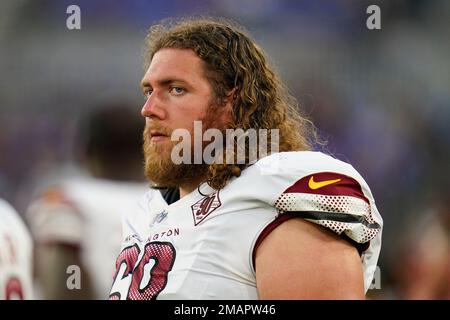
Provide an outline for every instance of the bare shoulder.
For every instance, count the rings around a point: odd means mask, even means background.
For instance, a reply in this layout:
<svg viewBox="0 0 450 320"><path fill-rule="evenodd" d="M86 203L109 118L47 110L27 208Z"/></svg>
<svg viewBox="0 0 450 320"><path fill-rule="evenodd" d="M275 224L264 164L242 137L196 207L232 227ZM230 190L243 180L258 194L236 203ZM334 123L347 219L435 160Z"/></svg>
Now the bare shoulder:
<svg viewBox="0 0 450 320"><path fill-rule="evenodd" d="M268 235L257 249L255 262L258 293L261 299L364 299L364 283L362 263L359 255L355 247L341 237L326 229L302 219L294 218L283 223Z"/></svg>

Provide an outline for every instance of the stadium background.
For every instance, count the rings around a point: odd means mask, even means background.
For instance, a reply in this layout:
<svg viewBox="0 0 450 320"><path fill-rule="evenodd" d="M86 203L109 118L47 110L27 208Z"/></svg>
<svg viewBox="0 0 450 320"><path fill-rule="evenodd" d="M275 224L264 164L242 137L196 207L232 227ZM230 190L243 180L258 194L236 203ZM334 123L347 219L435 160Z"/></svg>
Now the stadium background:
<svg viewBox="0 0 450 320"><path fill-rule="evenodd" d="M18 0L0 2L0 196L11 202L22 215L38 183L74 160L74 141L78 121L83 114L96 106L115 101L127 101L138 113L143 102L138 83L143 73L141 51L147 28L158 19L196 14L225 16L242 23L266 51L307 114L311 117L328 143L327 150L338 158L350 162L365 178L370 185L385 223L383 246L380 261L381 289L370 291L373 298L401 299L410 297L411 285L420 284L416 291L427 285L436 289L431 298L450 298L450 235L449 183L450 143L450 36L450 2L417 0L367 1L210 0L126 1L41 1ZM381 30L367 30L366 25L366 7L375 3L381 7ZM76 3L81 9L81 30L66 29L66 7Z"/></svg>

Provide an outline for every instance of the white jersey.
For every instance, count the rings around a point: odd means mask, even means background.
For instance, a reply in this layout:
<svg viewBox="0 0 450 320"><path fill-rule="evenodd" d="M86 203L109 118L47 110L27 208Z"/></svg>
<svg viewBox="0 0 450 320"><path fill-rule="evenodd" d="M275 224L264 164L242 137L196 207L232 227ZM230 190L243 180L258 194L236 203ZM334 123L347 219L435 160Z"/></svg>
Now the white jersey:
<svg viewBox="0 0 450 320"><path fill-rule="evenodd" d="M31 237L23 221L16 211L7 203L0 199L0 300L27 299L32 299L32 242Z"/></svg>
<svg viewBox="0 0 450 320"><path fill-rule="evenodd" d="M30 206L28 217L33 235L36 241L40 243L63 243L80 247L82 263L88 272L94 291L94 299L107 299L113 277L116 257L119 252L122 238L121 223L123 214L139 200L148 188L147 184L141 183L119 182L94 178L87 176L70 177L56 186L48 189L42 196Z"/></svg>
<svg viewBox="0 0 450 320"><path fill-rule="evenodd" d="M295 217L303 218L328 228L348 239L360 249L365 281L366 292L371 283L380 251L382 222L369 188L363 179L352 166L319 152L284 152L265 157L243 171L240 177L232 179L223 189L217 191L204 184L198 189L171 204L167 203L158 190L150 190L144 197L136 211L130 212L124 221L124 240L121 253L117 259L115 280L109 299L258 299L256 284L254 260L256 248L268 233L285 220Z"/></svg>

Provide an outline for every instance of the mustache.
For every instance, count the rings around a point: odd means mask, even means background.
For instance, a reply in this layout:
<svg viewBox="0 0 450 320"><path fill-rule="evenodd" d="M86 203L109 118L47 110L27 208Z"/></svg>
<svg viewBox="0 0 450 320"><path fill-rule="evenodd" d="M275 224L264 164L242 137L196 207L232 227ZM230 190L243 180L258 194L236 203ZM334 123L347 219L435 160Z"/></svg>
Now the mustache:
<svg viewBox="0 0 450 320"><path fill-rule="evenodd" d="M156 133L160 135L164 135L170 137L173 131L173 130L167 127L156 123L151 123L153 124L148 124L146 125L144 130L144 134L146 137L150 137Z"/></svg>

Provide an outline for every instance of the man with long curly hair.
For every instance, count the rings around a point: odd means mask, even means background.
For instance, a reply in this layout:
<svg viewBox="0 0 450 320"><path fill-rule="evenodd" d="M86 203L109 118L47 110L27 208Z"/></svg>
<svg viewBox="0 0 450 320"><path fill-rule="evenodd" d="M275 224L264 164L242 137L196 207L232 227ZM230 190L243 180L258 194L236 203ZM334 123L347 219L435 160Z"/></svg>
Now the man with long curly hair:
<svg viewBox="0 0 450 320"><path fill-rule="evenodd" d="M238 24L220 19L204 18L190 18L173 21L164 21L151 27L146 42L146 72L141 83L145 102L141 112L146 121L144 136L145 173L153 185L138 207L125 218L122 250L117 260L115 278L109 299L363 299L372 281L380 249L382 222L369 188L353 167L320 152L310 151L317 140L313 124L300 114L298 105L269 64L263 51ZM223 136L230 130L266 132L258 137L256 146L245 135ZM272 154L257 153L257 161L249 161L249 153L266 148L261 143L276 147ZM180 143L187 143L187 148L178 149L188 161L174 162L174 151ZM214 135L214 149L207 142L213 140L207 133L211 128L224 135ZM203 159L208 147L215 160L209 163ZM186 133L181 141L173 136L180 130ZM243 149L245 155L244 162L236 156ZM194 146L199 135L202 140L200 146ZM231 156L224 149L231 146ZM200 156L202 161L193 161Z"/></svg>

